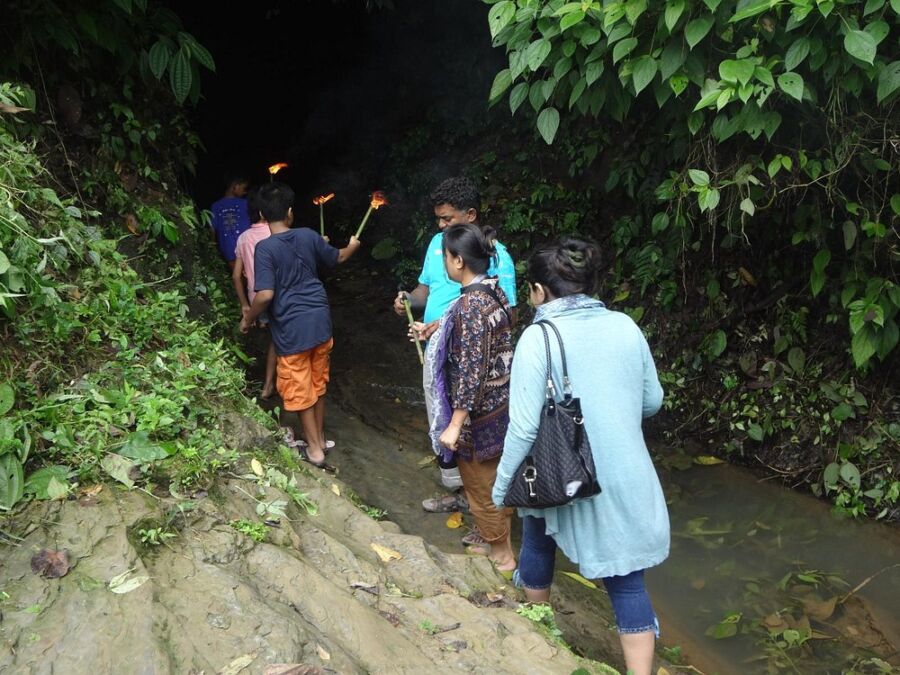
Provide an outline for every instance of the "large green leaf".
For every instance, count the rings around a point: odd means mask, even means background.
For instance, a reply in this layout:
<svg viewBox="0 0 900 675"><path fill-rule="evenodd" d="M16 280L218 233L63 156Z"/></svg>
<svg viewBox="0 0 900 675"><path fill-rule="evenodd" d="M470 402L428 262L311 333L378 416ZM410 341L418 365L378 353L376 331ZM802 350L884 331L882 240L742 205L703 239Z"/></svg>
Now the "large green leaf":
<svg viewBox="0 0 900 675"><path fill-rule="evenodd" d="M639 17L646 11L648 2L645 0L627 0L625 3L626 20L632 25L634 25Z"/></svg>
<svg viewBox="0 0 900 675"><path fill-rule="evenodd" d="M541 38L532 43L526 50L526 60L528 67L531 71L536 71L545 61L551 50L551 44L549 40Z"/></svg>
<svg viewBox="0 0 900 675"><path fill-rule="evenodd" d="M794 99L801 101L803 96L804 86L803 78L797 73L790 72L779 75L777 79L779 88Z"/></svg>
<svg viewBox="0 0 900 675"><path fill-rule="evenodd" d="M15 401L14 391L10 384L5 382L0 385L0 415L3 415L11 409Z"/></svg>
<svg viewBox="0 0 900 675"><path fill-rule="evenodd" d="M494 104L506 91L512 82L511 73L509 69L503 69L496 75L492 84L489 96L489 101Z"/></svg>
<svg viewBox="0 0 900 675"><path fill-rule="evenodd" d="M23 489L25 494L33 494L37 499L44 500L50 499L51 495L48 492L51 480L54 479L63 483L68 483L69 478L75 473L68 466L62 465L54 465L39 469L28 476Z"/></svg>
<svg viewBox="0 0 900 675"><path fill-rule="evenodd" d="M544 96L545 92L542 81L538 81L531 83L529 91L529 101L536 114L540 111L546 100Z"/></svg>
<svg viewBox="0 0 900 675"><path fill-rule="evenodd" d="M701 187L709 185L710 177L706 171L698 169L689 169L689 176L693 184Z"/></svg>
<svg viewBox="0 0 900 675"><path fill-rule="evenodd" d="M9 511L23 498L24 478L22 465L16 455L11 453L0 456L0 511Z"/></svg>
<svg viewBox="0 0 900 675"><path fill-rule="evenodd" d="M684 0L671 0L667 3L664 15L664 19L667 29L671 32L681 16L684 9Z"/></svg>
<svg viewBox="0 0 900 675"><path fill-rule="evenodd" d="M125 444L117 450L116 454L136 461L142 464L146 464L153 461L164 459L169 455L160 446L148 438L148 434L144 431L139 431L131 434Z"/></svg>
<svg viewBox="0 0 900 675"><path fill-rule="evenodd" d="M871 326L867 325L853 336L851 343L851 351L856 367L859 368L866 364L877 352L878 342L874 334L874 330Z"/></svg>
<svg viewBox="0 0 900 675"><path fill-rule="evenodd" d="M658 69L657 62L651 57L646 55L640 57L634 62L632 76L636 94L638 94L652 81L656 74Z"/></svg>
<svg viewBox="0 0 900 675"><path fill-rule="evenodd" d="M810 43L807 37L802 37L793 43L785 55L784 65L785 71L791 71L803 62L809 54L810 48Z"/></svg>
<svg viewBox="0 0 900 675"><path fill-rule="evenodd" d="M690 49L697 45L709 32L714 22L714 16L704 16L693 20L688 23L685 28L685 37Z"/></svg>
<svg viewBox="0 0 900 675"><path fill-rule="evenodd" d="M612 60L614 64L616 63L626 56L637 46L638 42L637 38L628 38L616 43L613 50Z"/></svg>
<svg viewBox="0 0 900 675"><path fill-rule="evenodd" d="M529 85L525 82L521 82L514 87L510 93L509 102L511 113L514 114L526 99L528 95Z"/></svg>
<svg viewBox="0 0 900 675"><path fill-rule="evenodd" d="M756 67L752 60L745 59L739 60L725 60L720 63L719 68L720 78L726 82L733 83L747 84L753 76Z"/></svg>
<svg viewBox="0 0 900 675"><path fill-rule="evenodd" d="M775 3L771 0L752 0L738 11L729 19L731 23L744 20L760 14L766 11Z"/></svg>
<svg viewBox="0 0 900 675"><path fill-rule="evenodd" d="M488 21L490 33L492 38L496 37L498 33L512 21L516 13L516 5L514 1L510 0L503 0L492 7L488 14Z"/></svg>
<svg viewBox="0 0 900 675"><path fill-rule="evenodd" d="M187 42L191 53L198 63L209 70L215 72L215 63L211 54L206 48L191 37Z"/></svg>
<svg viewBox="0 0 900 675"><path fill-rule="evenodd" d="M884 101L900 88L900 61L894 61L889 64L882 67L878 77L877 92L877 98L879 104Z"/></svg>
<svg viewBox="0 0 900 675"><path fill-rule="evenodd" d="M873 64L877 49L876 41L873 36L862 30L853 30L847 32L844 38L844 48L851 56L869 64Z"/></svg>
<svg viewBox="0 0 900 675"><path fill-rule="evenodd" d="M552 144L559 126L560 116L558 110L553 107L548 107L543 110L538 117L537 122L537 126L540 133L547 144Z"/></svg>
<svg viewBox="0 0 900 675"><path fill-rule="evenodd" d="M679 39L674 39L668 43L661 54L659 67L662 79L669 79L684 63L687 56L687 51L684 47L683 41Z"/></svg>
<svg viewBox="0 0 900 675"><path fill-rule="evenodd" d="M581 22L585 18L585 14L583 11L579 10L565 15L560 21L560 31L562 32Z"/></svg>
<svg viewBox="0 0 900 675"><path fill-rule="evenodd" d="M883 361L896 346L900 340L900 328L896 322L892 319L886 319L884 327L881 332L881 336L878 351L878 356Z"/></svg>
<svg viewBox="0 0 900 675"><path fill-rule="evenodd" d="M585 82L587 86L590 86L599 79L602 74L604 69L604 65L603 61L596 61L591 63L586 67L585 74Z"/></svg>
<svg viewBox="0 0 900 675"><path fill-rule="evenodd" d="M9 269L11 265L7 257L1 249L0 252L0 275L6 273Z"/></svg>
<svg viewBox="0 0 900 675"><path fill-rule="evenodd" d="M164 41L159 40L150 48L148 56L150 69L152 73L157 79L161 79L167 68L171 54L168 46Z"/></svg>
<svg viewBox="0 0 900 675"><path fill-rule="evenodd" d="M885 21L878 20L870 23L865 27L865 32L873 38L876 46L881 43L891 30Z"/></svg>
<svg viewBox="0 0 900 675"><path fill-rule="evenodd" d="M179 104L183 104L191 91L192 75L190 60L187 47L182 46L170 61L169 68L169 78L171 90Z"/></svg>
<svg viewBox="0 0 900 675"><path fill-rule="evenodd" d="M718 330L707 337L706 344L706 350L707 354L711 360L719 357L725 350L727 346L727 336L723 330Z"/></svg>
<svg viewBox="0 0 900 675"><path fill-rule="evenodd" d="M585 90L587 85L586 81L582 77L576 84L573 89L569 98L568 108L571 110L581 97Z"/></svg>

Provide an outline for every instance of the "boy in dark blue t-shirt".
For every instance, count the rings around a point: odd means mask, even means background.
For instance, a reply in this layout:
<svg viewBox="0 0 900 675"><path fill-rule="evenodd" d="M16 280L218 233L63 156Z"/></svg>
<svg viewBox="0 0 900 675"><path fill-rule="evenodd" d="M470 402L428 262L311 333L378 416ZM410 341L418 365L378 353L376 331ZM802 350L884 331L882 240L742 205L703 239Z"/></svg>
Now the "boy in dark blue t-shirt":
<svg viewBox="0 0 900 675"><path fill-rule="evenodd" d="M330 246L324 238L309 228L292 229L294 194L290 187L279 182L262 185L257 195L259 209L269 225L271 236L256 245L254 257L256 298L240 324L241 331L246 332L260 314L268 309L271 333L277 356L277 389L283 400L283 410L298 412L308 446L300 448L305 460L325 469L324 399L330 374L329 361L333 344L331 316L326 293L320 274L349 259L361 245L356 237L351 237L347 247L340 249Z"/></svg>
<svg viewBox="0 0 900 675"><path fill-rule="evenodd" d="M241 177L236 176L227 179L227 188L223 197L211 205L211 227L221 255L228 264L230 269L234 269L236 256L235 249L237 240L241 233L250 228L250 222L247 201L245 197L248 189L248 181Z"/></svg>

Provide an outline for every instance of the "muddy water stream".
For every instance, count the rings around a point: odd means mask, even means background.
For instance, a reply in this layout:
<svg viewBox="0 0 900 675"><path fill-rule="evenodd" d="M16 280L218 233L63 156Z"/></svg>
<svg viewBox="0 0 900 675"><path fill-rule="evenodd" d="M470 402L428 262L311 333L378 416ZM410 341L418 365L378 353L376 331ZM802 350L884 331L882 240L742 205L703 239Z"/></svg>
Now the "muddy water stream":
<svg viewBox="0 0 900 675"><path fill-rule="evenodd" d="M832 516L825 504L729 466L696 467L683 471L661 471L669 502L672 525L671 558L648 574L649 587L663 627L661 645L676 666L680 659L705 673L840 673L856 664L858 672L880 672L877 660L899 666L900 662L900 530L879 524L842 521ZM414 347L404 340L404 323L389 310L394 288L389 280L354 268L329 283L336 335L327 419L328 436L338 442L330 458L365 503L387 510L387 518L444 550L459 552L464 529L448 529L445 515L424 513L420 501L442 493L425 439L426 426L418 363ZM603 591L590 590L561 572L577 570L561 558L558 567L555 596L559 623L568 642L580 653L616 663L617 644ZM664 457L668 448L656 447L656 453Z"/></svg>

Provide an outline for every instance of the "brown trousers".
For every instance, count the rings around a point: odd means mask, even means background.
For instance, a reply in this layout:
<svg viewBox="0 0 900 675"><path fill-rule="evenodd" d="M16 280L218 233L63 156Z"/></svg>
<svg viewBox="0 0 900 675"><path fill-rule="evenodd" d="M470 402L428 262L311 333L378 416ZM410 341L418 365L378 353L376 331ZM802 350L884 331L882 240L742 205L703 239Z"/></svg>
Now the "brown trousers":
<svg viewBox="0 0 900 675"><path fill-rule="evenodd" d="M512 508L505 508L498 510L492 502L491 495L500 458L498 457L481 462L476 459L466 460L459 458L458 463L460 474L471 513L483 537L489 544L505 541L510 535Z"/></svg>

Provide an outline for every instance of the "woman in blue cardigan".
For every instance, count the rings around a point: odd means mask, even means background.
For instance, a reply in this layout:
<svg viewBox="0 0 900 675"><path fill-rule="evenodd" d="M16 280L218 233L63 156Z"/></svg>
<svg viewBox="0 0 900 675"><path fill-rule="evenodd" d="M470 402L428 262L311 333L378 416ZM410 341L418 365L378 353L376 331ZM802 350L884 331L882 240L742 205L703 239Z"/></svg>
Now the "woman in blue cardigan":
<svg viewBox="0 0 900 675"><path fill-rule="evenodd" d="M650 674L659 625L644 584L644 570L662 562L669 553L669 522L665 499L642 434L642 419L654 415L661 406L663 393L648 344L638 326L625 314L608 310L594 297L600 257L594 245L571 238L536 250L529 262L528 276L531 303L538 309L534 320L551 320L563 338L574 397L580 398L586 427L602 493L552 509L518 509L523 521L523 539L516 579L530 602L548 602L557 546L578 566L582 577L603 580L612 601L627 668L637 675ZM510 421L492 495L494 503L500 508L516 470L530 450L537 433L546 390L546 358L542 332L535 327L524 332L514 354L510 390ZM551 338L552 370L556 391L563 392L560 354L556 341Z"/></svg>

